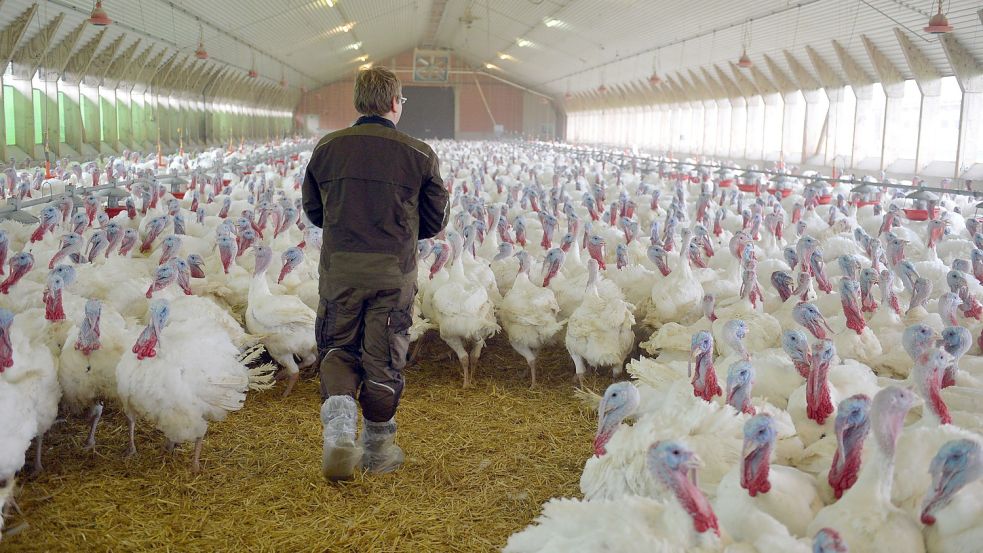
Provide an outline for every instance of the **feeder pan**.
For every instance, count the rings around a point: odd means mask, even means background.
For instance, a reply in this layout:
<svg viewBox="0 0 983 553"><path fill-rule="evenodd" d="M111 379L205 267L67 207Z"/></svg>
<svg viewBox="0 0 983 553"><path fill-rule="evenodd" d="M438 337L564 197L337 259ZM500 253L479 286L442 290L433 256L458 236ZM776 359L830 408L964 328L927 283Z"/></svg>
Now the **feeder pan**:
<svg viewBox="0 0 983 553"><path fill-rule="evenodd" d="M823 193L825 189L829 186L827 181L817 178L805 186L815 189L818 194L817 203L820 205L827 205L831 203L832 199L832 195L829 193Z"/></svg>
<svg viewBox="0 0 983 553"><path fill-rule="evenodd" d="M789 187L778 188L777 186L773 188L766 188L767 192L772 195L780 194L782 198L786 198L791 195L792 189Z"/></svg>
<svg viewBox="0 0 983 553"><path fill-rule="evenodd" d="M89 23L96 26L109 26L112 22L102 5L102 1L98 0L90 14Z"/></svg>
<svg viewBox="0 0 983 553"><path fill-rule="evenodd" d="M922 29L926 32L933 34L945 34L953 31L953 26L949 24L947 17L942 13L940 5L939 11L934 15L930 19L927 26Z"/></svg>
<svg viewBox="0 0 983 553"><path fill-rule="evenodd" d="M916 221L924 221L937 218L939 214L939 210L938 206L933 205L932 208L931 218L927 208L923 209L908 207L902 209L909 220ZM938 201L939 197L935 194L929 191L923 190L918 190L911 193L906 196L906 200L920 201L928 203L933 203Z"/></svg>
<svg viewBox="0 0 983 553"><path fill-rule="evenodd" d="M880 193L879 189L871 184L865 183L853 188L850 192L851 195L858 195L861 197L852 203L857 207L862 207L874 205L881 203L879 197ZM877 196L873 199L869 199L872 195Z"/></svg>
<svg viewBox="0 0 983 553"><path fill-rule="evenodd" d="M203 43L199 43L199 46L195 53L197 59L206 60L210 57L204 47Z"/></svg>

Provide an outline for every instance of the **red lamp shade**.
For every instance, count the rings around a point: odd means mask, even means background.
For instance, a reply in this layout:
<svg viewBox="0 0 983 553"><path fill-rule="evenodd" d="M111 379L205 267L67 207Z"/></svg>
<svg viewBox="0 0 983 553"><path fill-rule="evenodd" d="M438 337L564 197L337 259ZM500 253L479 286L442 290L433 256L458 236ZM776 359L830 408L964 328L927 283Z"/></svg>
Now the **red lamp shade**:
<svg viewBox="0 0 983 553"><path fill-rule="evenodd" d="M103 7L101 0L97 0L88 20L90 24L97 26L106 26L111 25L112 21Z"/></svg>
<svg viewBox="0 0 983 553"><path fill-rule="evenodd" d="M195 53L197 59L205 60L209 58L209 56L203 44L204 43L199 43L199 46Z"/></svg>
<svg viewBox="0 0 983 553"><path fill-rule="evenodd" d="M738 66L743 68L747 68L752 67L753 63L750 59L745 50L741 55L738 62Z"/></svg>
<svg viewBox="0 0 983 553"><path fill-rule="evenodd" d="M928 26L924 27L924 31L933 34L945 34L953 31L953 26L949 24L946 16L942 13L940 7L940 11L931 17L928 23Z"/></svg>
<svg viewBox="0 0 983 553"><path fill-rule="evenodd" d="M258 74L256 70L252 69L250 69L247 74L249 78L257 78L258 76Z"/></svg>
<svg viewBox="0 0 983 553"><path fill-rule="evenodd" d="M608 89L605 84L601 84L598 88L597 91L602 94L606 93L608 90Z"/></svg>

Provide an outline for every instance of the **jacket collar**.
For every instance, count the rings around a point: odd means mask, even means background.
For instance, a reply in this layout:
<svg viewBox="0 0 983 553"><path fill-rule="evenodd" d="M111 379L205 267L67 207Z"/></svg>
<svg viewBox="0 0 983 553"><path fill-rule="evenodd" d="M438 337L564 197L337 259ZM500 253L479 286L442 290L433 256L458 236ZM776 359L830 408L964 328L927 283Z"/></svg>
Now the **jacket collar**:
<svg viewBox="0 0 983 553"><path fill-rule="evenodd" d="M367 116L362 116L357 119L353 126L358 126L366 124L379 124L394 129L396 128L395 124L390 120L380 116L372 115Z"/></svg>

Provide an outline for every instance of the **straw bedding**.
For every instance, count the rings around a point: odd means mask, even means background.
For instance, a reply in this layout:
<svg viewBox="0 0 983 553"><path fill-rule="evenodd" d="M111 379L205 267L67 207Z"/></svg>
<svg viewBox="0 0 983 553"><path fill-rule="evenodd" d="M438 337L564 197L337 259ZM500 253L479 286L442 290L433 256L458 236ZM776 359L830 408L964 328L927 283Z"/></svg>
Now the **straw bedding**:
<svg viewBox="0 0 983 553"><path fill-rule="evenodd" d="M451 552L500 550L509 535L527 525L539 512L541 503L553 496L578 494L579 475L589 451L595 416L572 394L572 365L562 347L543 353L540 362L541 385L529 391L523 362L502 338L495 338L483 354L474 388L463 391L457 360L448 360L446 346L433 339L416 367L407 370L407 388L399 411L400 441L407 453L407 466L393 475L362 477L341 485L325 484L319 472L321 442L316 379L304 380L285 401L276 391L251 394L243 410L210 427L202 454L202 473L190 473L190 444L165 454L160 434L138 423L137 457L121 459L126 440L126 417L107 406L95 452L80 451L87 431L84 421L72 420L55 425L45 442L45 473L26 484L17 497L24 514L11 513L1 546L6 551L268 551ZM599 377L591 386L602 389L610 377Z"/></svg>

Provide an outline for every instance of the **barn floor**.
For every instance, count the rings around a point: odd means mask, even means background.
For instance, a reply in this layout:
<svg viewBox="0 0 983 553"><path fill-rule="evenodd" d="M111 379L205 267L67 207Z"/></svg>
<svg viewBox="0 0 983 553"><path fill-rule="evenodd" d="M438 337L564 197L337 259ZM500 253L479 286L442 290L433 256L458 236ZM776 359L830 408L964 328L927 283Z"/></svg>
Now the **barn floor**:
<svg viewBox="0 0 983 553"><path fill-rule="evenodd" d="M553 496L578 494L579 474L588 455L595 422L592 414L573 395L572 364L561 346L541 356L541 387L531 391L519 368L526 366L501 337L487 347L473 390L461 389L458 361L449 361L446 346L434 339L416 367L408 370L406 392L399 412L400 442L408 454L407 466L395 474L362 478L342 485L328 485L320 476L321 433L316 379L303 380L289 399L280 399L279 389L251 394L243 410L210 427L202 455L202 473L190 474L190 445L165 455L160 433L138 424L137 457L121 459L126 440L125 416L106 407L96 453L81 451L87 429L81 419L55 425L46 442L44 474L26 484L18 496L23 515L9 514L2 546L5 551L223 551L493 551L502 547L510 534L528 524L539 512L541 503ZM606 375L589 381L596 391L610 380Z"/></svg>

